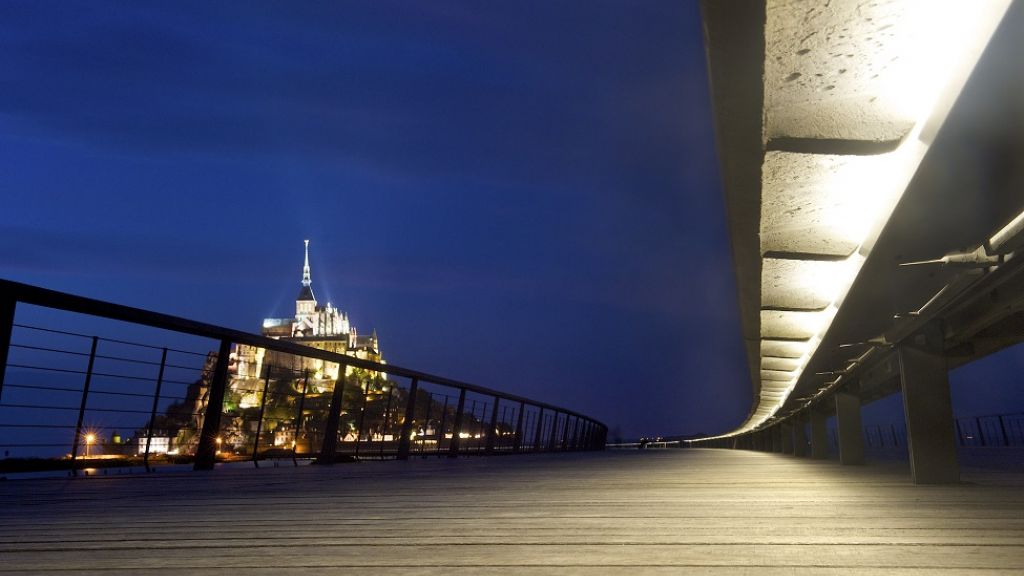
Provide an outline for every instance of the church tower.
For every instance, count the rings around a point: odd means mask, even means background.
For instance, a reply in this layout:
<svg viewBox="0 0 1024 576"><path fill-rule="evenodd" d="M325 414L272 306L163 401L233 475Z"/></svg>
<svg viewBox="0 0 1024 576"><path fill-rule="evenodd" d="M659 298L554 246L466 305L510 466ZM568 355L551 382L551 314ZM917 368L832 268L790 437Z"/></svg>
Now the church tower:
<svg viewBox="0 0 1024 576"><path fill-rule="evenodd" d="M311 275L308 254L309 239L304 240L305 248L305 254L302 279L302 286L296 300L296 324L293 330L293 336L309 336L316 335L318 331L317 312L317 303L311 287Z"/></svg>
<svg viewBox="0 0 1024 576"><path fill-rule="evenodd" d="M313 293L309 260L309 240L304 240L304 258L301 285L295 304L295 316L291 318L263 318L262 336L296 342L319 349L383 363L376 331L369 336L361 336L351 324L347 315L329 302L320 306ZM293 354L284 354L239 344L233 354L237 364L236 375L240 378L259 378L263 364L279 367L289 367L297 373L307 370L314 378L337 379L339 373L347 373L351 368L345 366L345 372L341 372L341 364Z"/></svg>

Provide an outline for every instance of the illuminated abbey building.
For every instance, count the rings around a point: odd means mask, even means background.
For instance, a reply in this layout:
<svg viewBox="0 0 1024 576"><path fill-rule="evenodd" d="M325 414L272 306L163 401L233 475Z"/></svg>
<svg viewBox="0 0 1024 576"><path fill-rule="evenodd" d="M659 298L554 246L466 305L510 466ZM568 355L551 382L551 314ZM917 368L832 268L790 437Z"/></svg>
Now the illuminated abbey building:
<svg viewBox="0 0 1024 576"><path fill-rule="evenodd" d="M305 239L305 255L300 289L295 302L295 316L291 318L266 318L262 323L262 335L269 337L384 364L375 330L369 335L359 335L346 314L331 304L319 305L313 292L308 254L309 241ZM315 380L336 380L339 376L339 364L318 359L292 355L239 344L232 355L234 376L240 379L261 378L265 365L292 370L296 374L308 372ZM345 376L352 372L352 368L348 367Z"/></svg>

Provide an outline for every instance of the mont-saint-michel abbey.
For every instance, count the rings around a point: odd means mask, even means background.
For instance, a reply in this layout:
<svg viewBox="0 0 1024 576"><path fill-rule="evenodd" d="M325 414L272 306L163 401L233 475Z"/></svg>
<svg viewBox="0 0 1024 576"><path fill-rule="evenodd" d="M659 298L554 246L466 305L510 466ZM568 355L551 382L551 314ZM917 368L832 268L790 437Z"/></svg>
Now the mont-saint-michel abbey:
<svg viewBox="0 0 1024 576"><path fill-rule="evenodd" d="M263 320L262 335L328 351L383 363L376 331L368 335L359 335L355 326L350 323L348 315L328 302L322 306L318 304L312 288L311 271L309 263L309 240L305 240L305 253L301 285L295 304L295 316L291 318L268 318ZM339 376L339 364L306 357L300 358L246 345L238 345L234 353L237 377L241 379L260 378L265 363L299 372L310 371L316 379L336 380ZM350 374L353 368L349 367L346 375Z"/></svg>
<svg viewBox="0 0 1024 576"><path fill-rule="evenodd" d="M386 373L371 372L348 366L342 374L339 364L305 356L299 356L238 343L231 354L230 379L225 392L225 422L219 442L225 453L249 449L256 437L265 436L264 447L308 452L320 437L320 431L310 415L326 409L332 390L339 381L349 385L347 395L361 395L349 399L350 405L358 406L359 418L365 420L363 413L369 411L370 423L365 435L369 439L390 440L393 436L384 424L391 419L390 407L374 410L376 399L403 392L389 388ZM384 364L375 330L368 335L360 335L346 313L331 304L319 305L313 290L309 260L309 241L306 239L301 284L295 303L295 316L290 318L266 318L262 324L262 335L268 337ZM342 416L342 441L358 440L358 421L347 413ZM168 445L181 446L195 441L189 437L190 427L182 427ZM196 401L201 407L208 399L200 396Z"/></svg>

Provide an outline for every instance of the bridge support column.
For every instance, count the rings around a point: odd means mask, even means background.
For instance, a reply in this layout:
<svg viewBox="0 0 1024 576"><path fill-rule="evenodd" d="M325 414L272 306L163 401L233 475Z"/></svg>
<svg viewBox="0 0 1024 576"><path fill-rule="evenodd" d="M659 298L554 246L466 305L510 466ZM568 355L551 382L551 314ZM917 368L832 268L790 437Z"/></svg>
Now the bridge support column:
<svg viewBox="0 0 1024 576"><path fill-rule="evenodd" d="M959 483L959 468L957 459L947 362L942 350L943 336L939 325L931 325L902 344L897 348L908 440L909 456L913 481L918 484Z"/></svg>
<svg viewBox="0 0 1024 576"><path fill-rule="evenodd" d="M791 423L787 422L779 425L782 442L782 453L791 455L794 453L793 436L793 427Z"/></svg>
<svg viewBox="0 0 1024 576"><path fill-rule="evenodd" d="M815 408L811 408L809 416L810 417L811 439L811 458L816 459L827 459L828 453L827 415L819 409Z"/></svg>
<svg viewBox="0 0 1024 576"><path fill-rule="evenodd" d="M865 463L861 417L861 406L858 383L851 383L846 386L844 390L835 393L835 401L840 461L842 465L859 465Z"/></svg>
<svg viewBox="0 0 1024 576"><path fill-rule="evenodd" d="M801 415L794 418L793 435L794 455L802 458L808 456L808 446L806 432L807 415Z"/></svg>

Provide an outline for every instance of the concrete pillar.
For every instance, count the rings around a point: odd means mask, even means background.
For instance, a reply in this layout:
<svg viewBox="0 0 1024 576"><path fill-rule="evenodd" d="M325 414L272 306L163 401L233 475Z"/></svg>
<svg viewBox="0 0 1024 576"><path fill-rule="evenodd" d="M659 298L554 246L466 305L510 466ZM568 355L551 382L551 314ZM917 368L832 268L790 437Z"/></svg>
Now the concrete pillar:
<svg viewBox="0 0 1024 576"><path fill-rule="evenodd" d="M791 422L787 422L779 425L781 437L782 453L793 455L794 452L793 439L793 427Z"/></svg>
<svg viewBox="0 0 1024 576"><path fill-rule="evenodd" d="M816 407L810 410L811 446L811 458L816 459L827 459L829 450L827 427L827 416L825 412Z"/></svg>
<svg viewBox="0 0 1024 576"><path fill-rule="evenodd" d="M861 405L859 395L859 383L851 383L835 394L835 403L840 462L844 465L859 465L864 463L864 457L863 436L861 418Z"/></svg>
<svg viewBox="0 0 1024 576"><path fill-rule="evenodd" d="M794 425L793 431L794 455L798 457L806 457L808 454L808 445L806 433L807 415L801 414L793 419Z"/></svg>
<svg viewBox="0 0 1024 576"><path fill-rule="evenodd" d="M919 484L958 483L959 476L947 362L942 350L943 336L939 325L931 325L921 332L911 337L897 348L907 431L909 456L913 481Z"/></svg>

